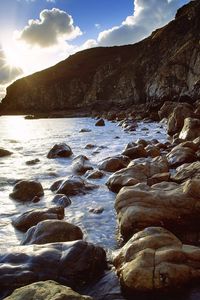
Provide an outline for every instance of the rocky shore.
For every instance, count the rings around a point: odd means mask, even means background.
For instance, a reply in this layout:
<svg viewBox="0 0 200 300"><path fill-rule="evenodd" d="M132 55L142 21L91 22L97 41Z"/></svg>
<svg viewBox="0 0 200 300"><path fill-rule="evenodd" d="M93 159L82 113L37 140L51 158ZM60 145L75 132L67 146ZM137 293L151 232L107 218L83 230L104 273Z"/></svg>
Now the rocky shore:
<svg viewBox="0 0 200 300"><path fill-rule="evenodd" d="M158 109L151 106L147 112L132 111L110 112L97 117L96 126L103 126L110 121L114 122L127 132L132 133L137 129L138 121L143 119L145 132L145 123L155 121L166 124L169 137L164 143L155 139L147 140L141 139L135 140L130 133L130 141L125 147L123 152L103 159L95 167L85 155L74 156L72 147L64 143L55 144L51 149L47 149L46 156L48 160L70 160L72 173L63 180L58 178L49 188L55 195L50 208L31 208L33 204L42 201L46 190L41 182L34 180L20 180L16 182L10 195L11 201L29 205L27 211L12 219L12 226L22 233L21 244L0 252L0 293L1 299L76 299L96 299L100 300L135 299L159 299L159 295L168 299L186 289L184 300L199 299L200 291L195 298L190 298L190 293L200 284L200 119L200 102L196 101L195 105L167 101ZM86 241L81 228L64 220L65 210L77 195L83 196L98 189L98 179L110 174L105 187L116 194L115 207L118 224L118 249L111 253L99 246ZM12 157L13 153L5 149L0 149L1 160ZM101 214L105 210L102 206L89 211L93 214ZM85 148L92 149L95 145L89 144ZM37 165L40 159L29 164ZM85 129L82 134L90 131Z"/></svg>

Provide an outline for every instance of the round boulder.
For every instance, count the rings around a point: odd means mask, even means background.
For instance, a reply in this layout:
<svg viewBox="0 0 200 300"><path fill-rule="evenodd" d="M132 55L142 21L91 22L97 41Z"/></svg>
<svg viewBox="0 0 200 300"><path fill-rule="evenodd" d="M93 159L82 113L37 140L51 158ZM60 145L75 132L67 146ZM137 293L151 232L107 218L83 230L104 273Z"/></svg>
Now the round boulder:
<svg viewBox="0 0 200 300"><path fill-rule="evenodd" d="M54 145L52 149L51 149L47 155L47 158L51 159L55 158L64 157L62 158L70 157L72 155L72 151L70 147L66 144L65 143L62 143Z"/></svg>
<svg viewBox="0 0 200 300"><path fill-rule="evenodd" d="M21 201L32 201L35 196L40 197L41 197L44 195L44 191L42 186L40 182L29 180L31 181L29 181L24 180L19 182L14 186L13 191L14 192L10 193L10 197L13 199Z"/></svg>

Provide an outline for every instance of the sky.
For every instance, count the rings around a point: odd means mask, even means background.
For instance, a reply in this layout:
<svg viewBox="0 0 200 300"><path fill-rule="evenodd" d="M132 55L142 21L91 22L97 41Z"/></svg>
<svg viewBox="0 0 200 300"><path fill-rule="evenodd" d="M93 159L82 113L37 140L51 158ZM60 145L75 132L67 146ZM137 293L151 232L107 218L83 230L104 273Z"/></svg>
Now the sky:
<svg viewBox="0 0 200 300"><path fill-rule="evenodd" d="M5 89L10 83L19 78L51 66L66 58L70 55L78 51L92 47L131 44L141 40L146 37L154 30L166 24L173 19L178 8L190 1L186 0L0 0L0 100L5 94Z"/></svg>

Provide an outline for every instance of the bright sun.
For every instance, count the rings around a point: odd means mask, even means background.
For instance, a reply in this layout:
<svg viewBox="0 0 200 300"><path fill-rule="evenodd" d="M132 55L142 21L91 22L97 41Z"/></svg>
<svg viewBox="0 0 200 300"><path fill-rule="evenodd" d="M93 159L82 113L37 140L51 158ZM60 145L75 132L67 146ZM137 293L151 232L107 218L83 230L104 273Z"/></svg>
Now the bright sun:
<svg viewBox="0 0 200 300"><path fill-rule="evenodd" d="M15 48L6 46L4 47L3 48L5 54L6 62L6 64L11 68L22 68L23 70L23 62L21 60L21 56L19 56L19 52Z"/></svg>

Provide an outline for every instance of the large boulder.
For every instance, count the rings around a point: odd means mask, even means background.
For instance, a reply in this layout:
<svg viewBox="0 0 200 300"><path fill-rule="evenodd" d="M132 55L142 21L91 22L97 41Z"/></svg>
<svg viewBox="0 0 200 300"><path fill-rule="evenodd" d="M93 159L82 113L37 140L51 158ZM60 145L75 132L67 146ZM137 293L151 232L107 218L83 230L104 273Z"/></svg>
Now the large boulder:
<svg viewBox="0 0 200 300"><path fill-rule="evenodd" d="M12 155L12 152L9 151L3 148L0 148L0 157L4 157Z"/></svg>
<svg viewBox="0 0 200 300"><path fill-rule="evenodd" d="M163 119L166 118L168 119L168 118L178 104L176 103L178 102L166 101L164 103L158 112L158 114L161 121Z"/></svg>
<svg viewBox="0 0 200 300"><path fill-rule="evenodd" d="M64 208L62 207L50 207L52 208L37 209L31 210L26 212L22 214L16 218L12 220L12 224L15 228L24 232L28 230L31 227L36 225L40 222L49 219L60 220L64 218Z"/></svg>
<svg viewBox="0 0 200 300"><path fill-rule="evenodd" d="M82 155L80 155L75 158L74 157L72 168L74 173L79 174L77 175L82 175L86 173L88 170L92 170L93 168L89 162L89 160L86 156Z"/></svg>
<svg viewBox="0 0 200 300"><path fill-rule="evenodd" d="M143 159L137 159L132 161L128 166L128 167L116 172L110 176L106 184L111 191L115 192L119 192L120 189L125 186L129 186L134 185L140 182L147 182L148 178L150 178L154 175L160 173L165 173L169 171L168 163L167 159L164 157L158 157L153 159L149 158Z"/></svg>
<svg viewBox="0 0 200 300"><path fill-rule="evenodd" d="M38 244L42 244L58 242L66 242L70 241L79 240L83 238L83 234L80 228L79 227L64 221L54 220L44 220L46 221L39 222L36 226L32 227L27 231L24 239L22 243L23 245Z"/></svg>
<svg viewBox="0 0 200 300"><path fill-rule="evenodd" d="M63 181L56 192L58 194L63 194L67 196L71 196L80 194L84 194L88 192L88 191L96 188L99 186L90 183L83 179L79 176L70 176L65 180Z"/></svg>
<svg viewBox="0 0 200 300"><path fill-rule="evenodd" d="M156 184L150 187L146 184L143 183L121 189L116 198L115 208L117 212L120 232L125 240L129 239L133 234L150 226L162 226L176 234L180 239L188 243L198 243L200 236L200 220L199 216L200 212L200 180L189 180L181 185L171 182L164 182Z"/></svg>
<svg viewBox="0 0 200 300"><path fill-rule="evenodd" d="M31 284L20 288L15 290L10 296L5 298L5 300L92 300L92 298L88 296L83 296L77 293L70 288L59 284L57 282L50 280L46 281L42 281Z"/></svg>
<svg viewBox="0 0 200 300"><path fill-rule="evenodd" d="M174 181L178 183L182 183L188 180L189 179L199 179L200 181L200 161L199 161L188 164L184 164L177 168L176 171L171 178Z"/></svg>
<svg viewBox="0 0 200 300"><path fill-rule="evenodd" d="M31 201L35 198L33 197L41 197L44 195L44 191L42 186L39 182L31 180L23 180L15 184L14 188L12 193L10 193L10 197L16 200L21 201Z"/></svg>
<svg viewBox="0 0 200 300"><path fill-rule="evenodd" d="M1 268L0 269L0 284L1 288L0 293L0 297L4 296L4 297L17 288L39 281L54 280L75 289L80 288L84 285L96 280L98 276L102 274L106 266L106 256L105 251L100 247L80 240L78 241L61 243L57 243L41 245L33 245L10 247L6 250L1 250L0 257Z"/></svg>
<svg viewBox="0 0 200 300"><path fill-rule="evenodd" d="M184 125L179 135L179 138L185 140L194 140L194 139L199 137L200 135L200 119L188 118L187 117L184 121Z"/></svg>
<svg viewBox="0 0 200 300"><path fill-rule="evenodd" d="M63 157L61 158L70 157L72 155L72 151L70 147L68 145L64 143L62 143L54 145L52 149L51 149L47 155L47 158L51 159L56 158Z"/></svg>
<svg viewBox="0 0 200 300"><path fill-rule="evenodd" d="M189 163L193 162L197 160L197 158L196 154L194 150L188 147L176 146L167 154L167 158L170 166L171 168L175 168L183 164L188 163Z"/></svg>
<svg viewBox="0 0 200 300"><path fill-rule="evenodd" d="M187 285L199 282L200 278L200 267L199 263L200 259L200 248L182 244L180 240L170 232L163 228L159 227L150 227L133 235L131 239L123 247L115 258L114 263L117 269L121 284L126 292L131 293L132 297L136 293L145 293L150 296L151 292L166 292L173 291L173 295L178 290L183 288Z"/></svg>
<svg viewBox="0 0 200 300"><path fill-rule="evenodd" d="M183 127L185 118L193 116L193 107L189 104L185 103L181 103L177 105L170 116L168 122L168 134L171 135L175 134L181 131L182 127Z"/></svg>
<svg viewBox="0 0 200 300"><path fill-rule="evenodd" d="M100 162L99 161L98 167L101 171L102 170L109 172L115 172L123 168L127 167L130 162L130 160L127 156L121 155L116 155L118 156L109 157Z"/></svg>

